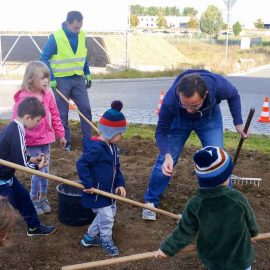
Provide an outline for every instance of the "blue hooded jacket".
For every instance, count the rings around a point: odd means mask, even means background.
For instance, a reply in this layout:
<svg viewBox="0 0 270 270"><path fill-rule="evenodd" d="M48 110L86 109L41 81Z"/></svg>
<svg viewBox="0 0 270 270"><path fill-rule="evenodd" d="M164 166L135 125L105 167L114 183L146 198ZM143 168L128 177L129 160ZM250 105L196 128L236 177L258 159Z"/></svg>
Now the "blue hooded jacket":
<svg viewBox="0 0 270 270"><path fill-rule="evenodd" d="M125 181L120 169L120 165L117 148L115 144L110 144L110 146L106 143L96 138L89 139L84 137L83 140L83 153L79 160L76 162L77 170L80 180L87 190L88 189L93 187L104 191L110 193L114 194L116 188L121 186L125 186ZM107 197L96 194L90 194L83 192L82 201L82 205L87 208L99 208L109 206L113 204L114 200Z"/></svg>
<svg viewBox="0 0 270 270"><path fill-rule="evenodd" d="M222 100L227 100L233 120L234 125L239 125L243 123L241 112L241 104L240 97L236 88L226 79L220 75L212 73L206 70L188 70L178 76L166 94L163 100L159 115L159 118L155 136L157 144L162 155L169 153L168 140L168 135L178 132L181 125L180 118L185 118L194 121L203 118L209 117L210 114L215 113L215 110L219 105ZM200 75L206 83L207 87L208 93L200 110L195 113L189 113L184 109L179 106L179 96L176 92L177 86L180 81L185 75L195 73Z"/></svg>

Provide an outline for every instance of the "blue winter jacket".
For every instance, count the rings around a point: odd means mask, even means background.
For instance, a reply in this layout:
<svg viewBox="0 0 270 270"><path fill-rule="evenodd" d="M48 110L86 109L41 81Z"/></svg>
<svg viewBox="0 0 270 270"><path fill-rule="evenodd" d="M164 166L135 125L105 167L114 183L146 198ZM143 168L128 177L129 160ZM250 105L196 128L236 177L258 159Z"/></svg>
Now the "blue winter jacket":
<svg viewBox="0 0 270 270"><path fill-rule="evenodd" d="M83 138L83 153L79 160L76 162L77 170L80 179L83 185L88 189L93 187L104 191L110 193L114 194L116 188L121 186L125 186L125 181L120 169L120 165L117 148L115 144L110 144L110 146L97 138L87 139L89 138ZM96 194L90 194L83 192L82 201L82 206L89 208L99 208L109 206L115 201L107 197Z"/></svg>
<svg viewBox="0 0 270 270"><path fill-rule="evenodd" d="M160 153L164 155L169 152L168 139L168 135L178 131L181 126L181 118L191 119L189 120L194 121L199 119L208 117L211 113L215 112L216 108L222 100L227 100L232 117L234 125L238 125L243 123L241 112L241 104L240 97L236 88L226 79L220 75L212 73L206 70L188 70L178 76L164 97L159 115L159 118L155 136L157 144L160 150ZM182 77L191 73L199 74L203 78L207 85L208 93L200 110L196 113L189 113L184 109L179 106L179 96L176 92L177 86Z"/></svg>
<svg viewBox="0 0 270 270"><path fill-rule="evenodd" d="M51 75L51 80L55 80L55 78L50 65L50 59L53 57L51 56L57 54L57 46L54 35L52 33L49 37L48 41L45 46L42 53L41 52L40 61L44 62L48 67L49 67ZM71 47L74 53L76 53L78 45L78 34L72 32L67 29L65 22L61 25L69 41ZM87 58L86 59L84 67L84 72L85 76L90 74L89 64ZM64 77L67 78L72 78L75 76L79 76L77 75L72 75L74 76Z"/></svg>

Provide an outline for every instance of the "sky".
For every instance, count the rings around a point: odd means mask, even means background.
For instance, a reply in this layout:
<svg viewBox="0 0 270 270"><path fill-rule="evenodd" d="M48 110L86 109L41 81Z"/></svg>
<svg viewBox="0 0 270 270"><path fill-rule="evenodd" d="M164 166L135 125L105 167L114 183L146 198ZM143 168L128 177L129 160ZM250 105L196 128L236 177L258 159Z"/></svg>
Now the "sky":
<svg viewBox="0 0 270 270"><path fill-rule="evenodd" d="M53 31L59 29L61 24L65 20L67 12L71 10L77 10L81 11L84 17L84 24L83 29L87 31L123 30L127 29L128 3L133 4L138 4L144 6L177 6L181 11L186 7L193 7L199 12L199 16L206 10L207 6L213 4L219 8L222 12L225 23L227 20L227 9L223 0L141 0L50 0L43 1L37 0L1 0L0 31ZM259 18L262 18L265 23L270 23L268 4L270 0L237 0L231 10L230 17L230 23L232 24L237 21L249 28L253 27L253 23Z"/></svg>

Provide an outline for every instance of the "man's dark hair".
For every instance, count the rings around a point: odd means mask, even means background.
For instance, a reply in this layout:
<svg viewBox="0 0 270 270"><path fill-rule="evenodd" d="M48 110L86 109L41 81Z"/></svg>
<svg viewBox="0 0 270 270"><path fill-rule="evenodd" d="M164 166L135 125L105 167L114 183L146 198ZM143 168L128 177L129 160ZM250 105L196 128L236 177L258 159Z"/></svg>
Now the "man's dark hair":
<svg viewBox="0 0 270 270"><path fill-rule="evenodd" d="M34 118L40 116L44 117L46 113L43 104L35 97L27 97L18 105L17 114L20 117L22 117L27 114L28 116L29 114L31 118Z"/></svg>
<svg viewBox="0 0 270 270"><path fill-rule="evenodd" d="M206 83L199 74L192 73L194 74L189 74L183 77L178 84L177 87L176 91L178 95L179 95L181 92L183 96L187 97L191 97L197 92L201 98L204 98L206 94L207 90L207 86Z"/></svg>
<svg viewBox="0 0 270 270"><path fill-rule="evenodd" d="M76 19L79 23L80 22L83 20L83 16L82 16L81 12L77 11L72 11L68 12L66 20L66 22L71 23L73 23Z"/></svg>

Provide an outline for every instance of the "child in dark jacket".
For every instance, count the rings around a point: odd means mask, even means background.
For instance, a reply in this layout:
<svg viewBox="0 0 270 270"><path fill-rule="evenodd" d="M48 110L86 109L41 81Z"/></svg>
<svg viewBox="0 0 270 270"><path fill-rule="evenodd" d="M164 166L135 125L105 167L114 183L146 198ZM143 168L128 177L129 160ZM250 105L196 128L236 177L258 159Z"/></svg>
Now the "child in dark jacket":
<svg viewBox="0 0 270 270"><path fill-rule="evenodd" d="M45 115L45 109L41 102L35 97L27 97L18 105L17 115L16 119L7 126L4 129L0 134L0 159L6 160L29 168L39 170L47 166L45 159L42 155L39 155L34 157L29 156L26 151L25 138L25 128L31 130L36 126ZM11 205L20 212L28 226L27 236L44 235L48 235L54 233L57 229L53 226L47 226L40 223L35 208L27 190L19 181L15 175L15 169L0 165L0 195L8 198Z"/></svg>
<svg viewBox="0 0 270 270"><path fill-rule="evenodd" d="M199 184L198 193L189 200L184 210L182 217L179 221L175 230L161 243L160 248L155 254L157 258L172 256L192 241L196 236L198 254L204 265L210 270L250 270L255 257L252 237L255 237L258 233L258 228L253 211L246 197L240 192L234 189L228 188L229 178L233 169L233 164L229 155L221 148L212 146L208 146L195 153L193 157L195 164L195 169Z"/></svg>
<svg viewBox="0 0 270 270"><path fill-rule="evenodd" d="M113 256L119 255L119 251L112 239L112 230L114 222L114 217L116 213L116 203L114 200L104 196L93 194L93 188L99 189L111 193L116 193L123 197L126 197L125 181L120 169L120 164L116 144L120 141L122 133L126 131L126 120L121 110L123 106L122 101L114 101L111 105L111 109L107 110L100 119L98 126L100 133L99 137L94 137L90 140L87 138L83 138L83 153L81 157L77 162L77 169L79 177L85 188L82 198L82 205L87 208L91 208L96 215L95 218L81 241L81 245L85 247L92 246L102 246L102 248L108 255Z"/></svg>

